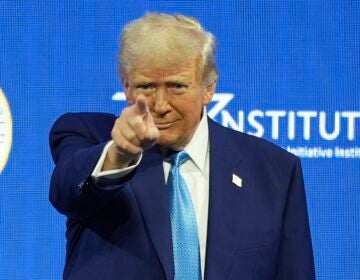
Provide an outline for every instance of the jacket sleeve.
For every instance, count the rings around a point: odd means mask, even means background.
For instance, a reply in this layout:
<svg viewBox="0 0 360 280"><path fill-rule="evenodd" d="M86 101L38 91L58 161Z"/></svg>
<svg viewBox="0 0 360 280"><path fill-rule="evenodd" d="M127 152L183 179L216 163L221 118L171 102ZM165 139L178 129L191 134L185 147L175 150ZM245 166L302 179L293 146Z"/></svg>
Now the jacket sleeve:
<svg viewBox="0 0 360 280"><path fill-rule="evenodd" d="M311 240L305 194L303 178L300 161L298 158L294 167L290 181L282 229L280 249L280 253L278 261L277 276L276 280L286 280L290 279L295 280L311 280L315 279L315 274L313 254Z"/></svg>
<svg viewBox="0 0 360 280"><path fill-rule="evenodd" d="M49 198L53 206L60 212L70 218L77 220L82 220L90 217L112 200L126 183L129 176L125 177L120 184L112 186L100 186L92 179L91 175L107 142L96 138L91 132L85 120L81 118L81 114L69 114L64 115L57 120L53 126L50 133L50 145L51 151L55 165L51 180Z"/></svg>

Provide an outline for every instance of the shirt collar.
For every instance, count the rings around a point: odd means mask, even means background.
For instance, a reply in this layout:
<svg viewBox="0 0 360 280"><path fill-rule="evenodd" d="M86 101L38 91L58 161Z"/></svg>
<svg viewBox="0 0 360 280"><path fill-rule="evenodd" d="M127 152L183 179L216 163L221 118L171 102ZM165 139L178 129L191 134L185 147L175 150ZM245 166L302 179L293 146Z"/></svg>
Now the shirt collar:
<svg viewBox="0 0 360 280"><path fill-rule="evenodd" d="M209 136L208 129L208 122L206 109L204 106L203 115L197 128L190 142L186 145L184 149L189 156L198 168L202 171L204 171L206 158L208 149Z"/></svg>

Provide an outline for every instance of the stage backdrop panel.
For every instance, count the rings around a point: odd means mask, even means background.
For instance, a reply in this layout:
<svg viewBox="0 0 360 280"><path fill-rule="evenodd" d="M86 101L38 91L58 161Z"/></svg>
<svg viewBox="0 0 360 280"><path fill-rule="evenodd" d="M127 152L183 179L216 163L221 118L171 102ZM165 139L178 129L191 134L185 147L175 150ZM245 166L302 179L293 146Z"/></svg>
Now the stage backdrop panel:
<svg viewBox="0 0 360 280"><path fill-rule="evenodd" d="M60 279L64 263L65 245L65 219L54 210L48 201L48 187L53 166L48 147L48 133L53 122L64 112L91 111L104 111L118 114L126 104L117 73L117 59L119 31L124 24L148 11L184 13L198 18L218 39L217 58L220 76L216 95L208 110L209 115L223 125L267 139L302 158L316 265L317 280L351 280L360 279L360 93L359 79L360 1L99 1L13 1L1 0L0 5L0 247L0 279Z"/></svg>

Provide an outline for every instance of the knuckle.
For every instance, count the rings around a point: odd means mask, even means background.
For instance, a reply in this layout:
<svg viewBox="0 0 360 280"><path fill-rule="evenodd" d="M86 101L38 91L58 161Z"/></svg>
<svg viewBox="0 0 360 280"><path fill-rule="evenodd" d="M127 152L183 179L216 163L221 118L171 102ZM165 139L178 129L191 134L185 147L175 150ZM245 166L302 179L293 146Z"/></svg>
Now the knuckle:
<svg viewBox="0 0 360 280"><path fill-rule="evenodd" d="M141 131L140 130L137 134L137 139L141 142L145 141L147 138L146 139L146 134Z"/></svg>
<svg viewBox="0 0 360 280"><path fill-rule="evenodd" d="M128 119L128 121L129 125L133 127L138 127L143 125L143 121L141 117L139 116L134 116Z"/></svg>
<svg viewBox="0 0 360 280"><path fill-rule="evenodd" d="M120 146L120 148L123 153L130 154L132 153L131 150L129 143L128 143L125 141L121 141Z"/></svg>
<svg viewBox="0 0 360 280"><path fill-rule="evenodd" d="M127 130L129 131L126 131L126 139L131 142L137 141L136 140L137 138L135 132L131 130Z"/></svg>
<svg viewBox="0 0 360 280"><path fill-rule="evenodd" d="M115 143L118 139L119 137L118 133L118 130L114 127L111 132L111 137L113 141L114 139Z"/></svg>

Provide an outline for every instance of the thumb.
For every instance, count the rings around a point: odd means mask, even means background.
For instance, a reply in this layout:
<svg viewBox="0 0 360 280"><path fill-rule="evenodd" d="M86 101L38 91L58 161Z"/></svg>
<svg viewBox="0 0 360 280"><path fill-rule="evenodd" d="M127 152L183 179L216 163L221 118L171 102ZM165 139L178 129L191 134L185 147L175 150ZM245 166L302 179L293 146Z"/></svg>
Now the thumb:
<svg viewBox="0 0 360 280"><path fill-rule="evenodd" d="M160 133L156 126L155 126L153 118L151 114L149 113L144 117L144 121L146 126L147 132L147 136L150 141L154 141L159 137Z"/></svg>
<svg viewBox="0 0 360 280"><path fill-rule="evenodd" d="M148 139L152 141L156 141L158 138L160 134L158 128L157 130L156 126L152 126L148 128L147 135Z"/></svg>

